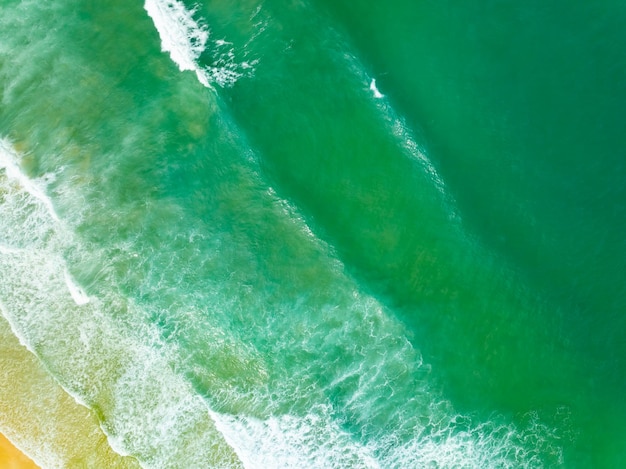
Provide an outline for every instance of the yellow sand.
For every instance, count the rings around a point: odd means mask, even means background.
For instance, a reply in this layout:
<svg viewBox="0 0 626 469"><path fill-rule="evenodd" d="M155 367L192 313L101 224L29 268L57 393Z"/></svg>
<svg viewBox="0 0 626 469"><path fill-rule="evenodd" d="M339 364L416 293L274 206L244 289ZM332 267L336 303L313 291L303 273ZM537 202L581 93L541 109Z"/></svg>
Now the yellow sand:
<svg viewBox="0 0 626 469"><path fill-rule="evenodd" d="M38 466L10 443L4 435L0 434L0 467L7 469L37 469Z"/></svg>
<svg viewBox="0 0 626 469"><path fill-rule="evenodd" d="M39 465L45 467L82 468L86 467L103 468L140 468L135 459L120 456L112 450L93 413L79 404L58 385L42 366L38 359L19 343L5 318L0 315L0 399L0 431ZM16 458L19 452L7 442L1 446L0 461L3 467L37 467L31 462L6 462Z"/></svg>

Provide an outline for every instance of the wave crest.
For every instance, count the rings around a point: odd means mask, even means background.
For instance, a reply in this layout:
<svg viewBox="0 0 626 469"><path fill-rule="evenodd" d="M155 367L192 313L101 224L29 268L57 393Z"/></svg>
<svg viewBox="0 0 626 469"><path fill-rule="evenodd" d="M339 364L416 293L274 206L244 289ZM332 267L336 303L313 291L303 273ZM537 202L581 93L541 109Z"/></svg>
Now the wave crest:
<svg viewBox="0 0 626 469"><path fill-rule="evenodd" d="M255 62L237 62L232 44L224 39L218 39L209 44L210 32L207 26L203 22L195 20L196 9L189 9L179 0L146 0L144 6L160 35L162 52L169 52L170 57L178 66L181 71L189 70L194 72L201 84L208 88L212 88L212 84L216 83L222 87L231 86L241 77L252 72ZM210 65L204 65L200 63L200 56L209 49L214 59Z"/></svg>

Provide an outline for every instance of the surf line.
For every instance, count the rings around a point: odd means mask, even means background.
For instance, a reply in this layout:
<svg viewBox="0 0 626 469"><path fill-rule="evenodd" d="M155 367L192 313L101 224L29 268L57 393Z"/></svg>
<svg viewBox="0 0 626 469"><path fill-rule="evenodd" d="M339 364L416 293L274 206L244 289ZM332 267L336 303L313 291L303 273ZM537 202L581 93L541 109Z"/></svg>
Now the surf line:
<svg viewBox="0 0 626 469"><path fill-rule="evenodd" d="M222 87L232 86L242 76L253 71L253 66L257 61L237 63L232 43L221 38L212 43L216 58L215 63L209 66L203 66L198 62L200 57L206 50L209 42L210 32L207 26L193 17L198 9L187 9L183 2L176 0L145 0L144 8L151 19L160 36L162 52L168 52L171 59L178 67L180 71L194 71L199 82L207 88L214 90L212 84L216 83Z"/></svg>
<svg viewBox="0 0 626 469"><path fill-rule="evenodd" d="M19 156L10 142L6 139L0 138L0 169L4 169L7 179L14 181L27 193L41 203L50 217L57 225L61 225L61 221L56 212L51 200L38 185L36 181L31 180L19 167L18 162ZM80 306L87 304L90 300L88 296L73 278L68 269L67 264L64 267L64 279L70 295L76 304ZM0 245L0 254L14 255L17 254L24 254L27 250L10 246Z"/></svg>

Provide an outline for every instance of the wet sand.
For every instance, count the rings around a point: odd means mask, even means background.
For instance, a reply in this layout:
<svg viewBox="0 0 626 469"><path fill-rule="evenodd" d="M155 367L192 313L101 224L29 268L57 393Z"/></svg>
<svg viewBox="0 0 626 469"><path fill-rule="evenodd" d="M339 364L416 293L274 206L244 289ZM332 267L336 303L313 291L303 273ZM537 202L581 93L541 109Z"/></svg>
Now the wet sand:
<svg viewBox="0 0 626 469"><path fill-rule="evenodd" d="M40 468L36 464L15 447L5 436L0 433L0 465L6 469L35 469Z"/></svg>

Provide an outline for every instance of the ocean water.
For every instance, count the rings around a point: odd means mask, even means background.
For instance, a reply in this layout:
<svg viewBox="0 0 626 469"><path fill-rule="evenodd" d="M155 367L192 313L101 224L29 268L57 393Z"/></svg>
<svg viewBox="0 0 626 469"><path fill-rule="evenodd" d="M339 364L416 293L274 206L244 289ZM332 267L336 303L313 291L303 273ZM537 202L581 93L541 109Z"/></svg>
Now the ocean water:
<svg viewBox="0 0 626 469"><path fill-rule="evenodd" d="M3 0L0 4L0 330L3 335L0 431L43 467L254 468L616 468L626 466L626 276L626 118L626 10L622 2L407 1L247 0L122 2Z"/></svg>

